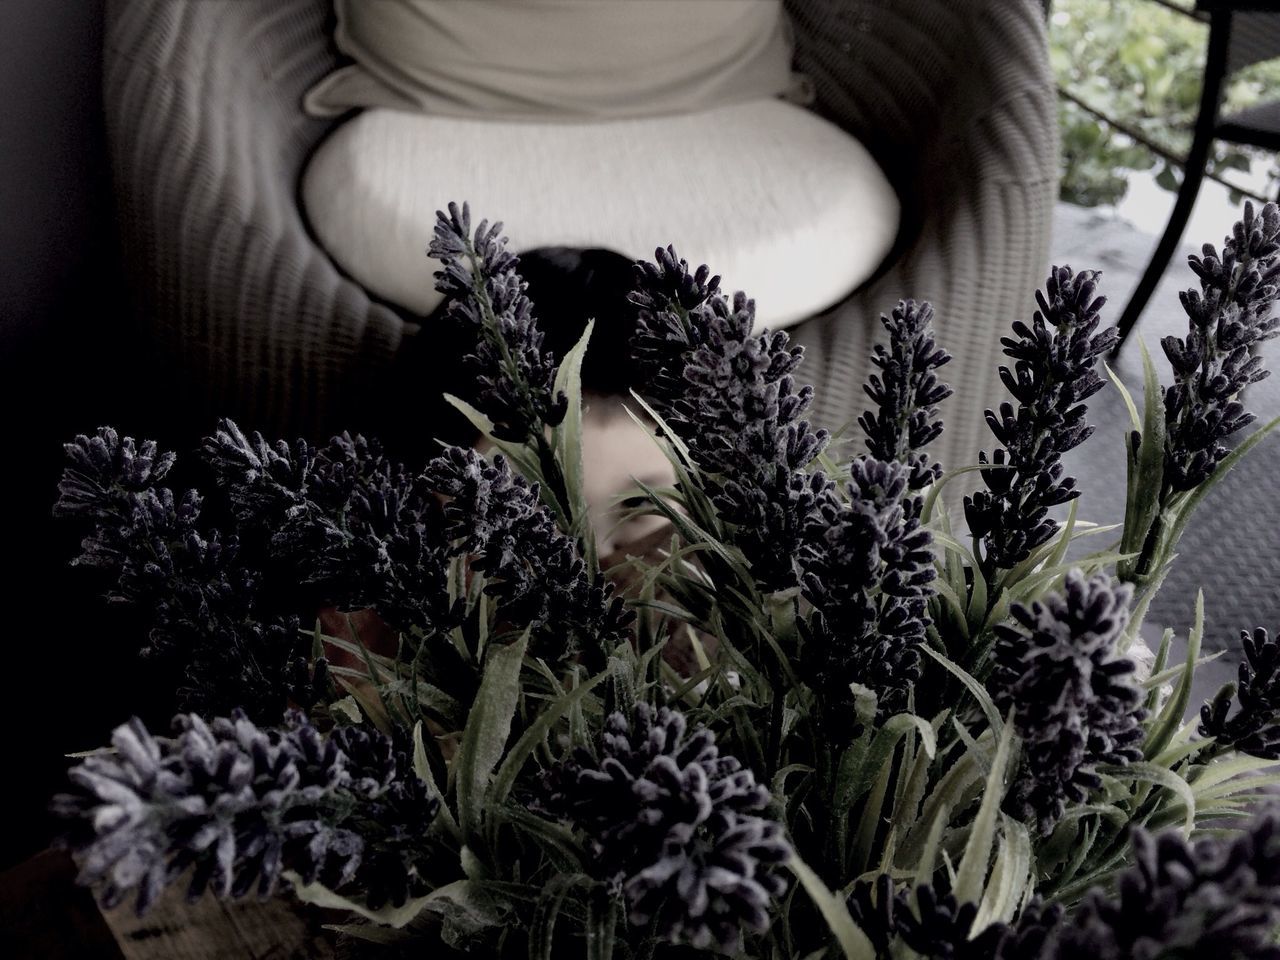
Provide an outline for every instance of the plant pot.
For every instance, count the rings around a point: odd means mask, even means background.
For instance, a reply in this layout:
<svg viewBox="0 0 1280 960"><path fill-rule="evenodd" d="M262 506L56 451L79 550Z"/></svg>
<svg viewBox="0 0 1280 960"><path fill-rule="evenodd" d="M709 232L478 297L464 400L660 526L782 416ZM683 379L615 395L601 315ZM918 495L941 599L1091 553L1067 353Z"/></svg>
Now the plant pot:
<svg viewBox="0 0 1280 960"><path fill-rule="evenodd" d="M207 894L194 904L186 903L181 883L170 888L142 918L137 917L130 900L111 910L100 909L88 890L75 884L76 868L68 854L48 849L0 875L0 954L12 958L138 960L243 960L250 957L277 960L327 960L334 957L334 935L322 927L335 917L282 896L261 902L250 898L230 904Z"/></svg>

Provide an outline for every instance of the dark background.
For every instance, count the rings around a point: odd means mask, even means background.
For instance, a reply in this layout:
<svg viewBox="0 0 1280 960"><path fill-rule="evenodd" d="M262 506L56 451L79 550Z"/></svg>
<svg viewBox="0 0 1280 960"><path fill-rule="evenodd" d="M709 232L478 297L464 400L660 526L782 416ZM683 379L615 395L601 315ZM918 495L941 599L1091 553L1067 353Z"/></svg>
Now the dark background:
<svg viewBox="0 0 1280 960"><path fill-rule="evenodd" d="M67 567L76 539L50 516L65 440L107 422L146 429L145 381L131 364L131 315L119 276L101 106L102 0L0 0L0 271L0 420L3 439L3 532L0 536L0 639L5 667L0 699L5 828L0 834L0 870L48 845L53 827L44 810L65 769L64 753L105 743L111 727L127 718L131 691L145 681L135 670L120 620L105 615L88 574Z"/></svg>

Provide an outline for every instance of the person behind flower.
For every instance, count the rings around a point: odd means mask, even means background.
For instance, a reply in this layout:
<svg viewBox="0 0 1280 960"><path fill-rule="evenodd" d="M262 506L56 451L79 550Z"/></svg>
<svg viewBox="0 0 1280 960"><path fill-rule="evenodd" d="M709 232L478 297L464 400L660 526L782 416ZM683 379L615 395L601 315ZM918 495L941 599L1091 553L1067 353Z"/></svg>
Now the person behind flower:
<svg viewBox="0 0 1280 960"><path fill-rule="evenodd" d="M672 467L645 427L628 415L627 408L642 414L629 391L643 392L630 352L630 340L635 328L634 308L628 301L633 279L633 261L610 250L557 247L522 253L518 269L524 280L549 352L561 359L579 341L589 321L596 321L582 367L582 436L584 493L602 567L607 570L632 553L645 553L654 539L661 539L667 521L654 515L628 517L628 511L639 503L637 480L652 488L668 487L675 481ZM395 656L396 636L372 611L341 612L329 607L319 614L323 632L351 640L353 629L372 651ZM330 651L336 662L351 659L334 650ZM444 319L439 315L428 318L427 327ZM483 446L483 438L475 436L472 445Z"/></svg>

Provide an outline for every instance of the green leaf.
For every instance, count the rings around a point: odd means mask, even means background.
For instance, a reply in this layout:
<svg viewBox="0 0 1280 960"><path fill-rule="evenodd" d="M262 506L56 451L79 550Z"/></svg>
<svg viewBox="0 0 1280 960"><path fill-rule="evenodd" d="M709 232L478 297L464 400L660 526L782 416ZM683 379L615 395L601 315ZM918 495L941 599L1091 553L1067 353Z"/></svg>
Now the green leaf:
<svg viewBox="0 0 1280 960"><path fill-rule="evenodd" d="M687 446L648 402L633 389L631 393L632 398L644 409L654 423L660 428L663 438L667 440L679 457L676 466L692 469L694 465L690 452ZM649 426L641 421L632 412L631 416L651 433Z"/></svg>
<svg viewBox="0 0 1280 960"><path fill-rule="evenodd" d="M1103 365L1108 377L1117 389L1129 413L1132 430L1141 431L1141 421L1131 393L1123 382L1108 363L1103 361Z"/></svg>
<svg viewBox="0 0 1280 960"><path fill-rule="evenodd" d="M583 334L575 346L566 353L557 370L554 385L555 392L566 395L568 404L566 413L561 423L552 430L552 445L563 475L573 514L573 534L580 539L584 547L586 567L592 571L597 565L594 536L583 486L581 368L594 326L593 319L588 321Z"/></svg>
<svg viewBox="0 0 1280 960"><path fill-rule="evenodd" d="M970 939L993 922L1006 922L1011 919L1032 878L1031 873L1033 862L1031 842L1027 827L1002 812L1002 839L988 886L969 933Z"/></svg>
<svg viewBox="0 0 1280 960"><path fill-rule="evenodd" d="M461 832L453 815L444 799L444 795L435 782L426 753L423 737L423 725L421 721L415 724L413 731L414 750L413 755L413 765L415 773L427 786L432 794L441 800L439 811L433 824L439 823L455 841L461 842Z"/></svg>
<svg viewBox="0 0 1280 960"><path fill-rule="evenodd" d="M949 821L950 810L946 803L942 803L938 807L925 836L920 855L915 865L914 882L916 886L931 883L936 866L943 835Z"/></svg>
<svg viewBox="0 0 1280 960"><path fill-rule="evenodd" d="M853 920L842 898L835 896L815 873L797 856L793 856L788 865L821 913L835 938L846 960L876 960L876 951L871 942Z"/></svg>
<svg viewBox="0 0 1280 960"><path fill-rule="evenodd" d="M520 692L519 676L528 640L528 631L517 641L507 646L491 646L476 699L468 715L461 744L455 760L457 803L463 838L470 841L480 824L491 777L508 739Z"/></svg>
<svg viewBox="0 0 1280 960"><path fill-rule="evenodd" d="M961 681L973 696L982 710L992 730L999 736L1004 724L991 698L981 683L970 674L944 656L926 645L922 645L921 649Z"/></svg>
<svg viewBox="0 0 1280 960"><path fill-rule="evenodd" d="M372 910L364 905L338 894L318 883L308 884L295 872L286 870L281 874L292 886L294 895L302 902L326 909L348 911L384 926L400 928L411 921L424 909L435 893L422 897L408 899L403 905L396 907L389 904L377 910Z"/></svg>
<svg viewBox="0 0 1280 960"><path fill-rule="evenodd" d="M555 497L549 490L536 454L527 446L496 438L493 434L494 424L488 417L465 401L453 395L445 393L442 398L456 409L499 451L509 460L526 479L539 482L544 494L543 499L556 513L562 519L560 506L555 501Z"/></svg>
<svg viewBox="0 0 1280 960"><path fill-rule="evenodd" d="M1180 728L1190 697L1196 663L1203 635L1204 617L1203 591L1197 591L1194 626L1188 636L1186 661L1173 695L1165 705L1161 713L1150 727L1144 746L1144 754L1149 760L1162 752L1169 744L1174 734Z"/></svg>
<svg viewBox="0 0 1280 960"><path fill-rule="evenodd" d="M954 891L958 902L979 902L987 875L1000 805L1003 799L1005 785L1004 778L1012 746L1013 729L1011 724L1005 724L998 743L977 816L971 826L963 855L958 866Z"/></svg>
<svg viewBox="0 0 1280 960"><path fill-rule="evenodd" d="M619 902L616 896L606 893L601 893L589 899L589 914L586 934L587 946L587 960L611 960L614 950Z"/></svg>
<svg viewBox="0 0 1280 960"><path fill-rule="evenodd" d="M499 901L486 889L486 885L467 879L452 882L434 891L424 899L422 910L428 911L442 919L444 927L442 935L447 944L457 946L476 933L500 925L507 911L504 904Z"/></svg>
<svg viewBox="0 0 1280 960"><path fill-rule="evenodd" d="M363 715L356 700L350 694L328 705L331 714L343 717L353 724L359 724L363 719Z"/></svg>
<svg viewBox="0 0 1280 960"><path fill-rule="evenodd" d="M833 803L833 816L844 817L853 805L870 790L876 779L882 776L885 768L892 761L899 741L912 729L919 733L924 751L929 758L934 758L936 751L936 737L932 726L918 716L904 713L895 715L886 721L876 734L869 747L856 755L857 765L842 779Z"/></svg>
<svg viewBox="0 0 1280 960"><path fill-rule="evenodd" d="M529 931L529 960L552 960L552 950L556 920L567 896L575 886L589 885L593 882L590 877L581 873L565 874L561 873L552 877L537 901Z"/></svg>
<svg viewBox="0 0 1280 960"><path fill-rule="evenodd" d="M1180 677L1184 674L1186 667L1185 663L1178 666L1165 669L1153 674L1143 681L1141 685L1145 690L1152 690L1163 686ZM1198 670L1203 666L1224 657L1226 650L1200 657L1194 663L1194 669Z"/></svg>
<svg viewBox="0 0 1280 960"><path fill-rule="evenodd" d="M1236 777L1250 774L1276 766L1276 761L1245 755L1240 755L1219 760L1198 769L1198 774L1191 782L1191 786L1198 796L1209 791L1213 788ZM1248 785L1251 786L1257 781L1252 779Z"/></svg>
<svg viewBox="0 0 1280 960"><path fill-rule="evenodd" d="M1144 372L1144 408L1138 448L1135 453L1126 437L1127 486L1124 531L1121 542L1121 553L1139 554L1143 549L1152 526L1160 512L1165 452L1165 413L1163 393L1153 362L1144 341L1139 340ZM1137 558L1121 561L1116 567L1121 580L1131 579L1136 568ZM1125 390L1126 400L1136 421L1132 399Z"/></svg>
<svg viewBox="0 0 1280 960"><path fill-rule="evenodd" d="M609 673L602 673L570 690L546 707L523 734L505 758L494 779L490 794L492 803L501 803L505 801L525 764L535 749L545 741L553 726L601 682L608 677Z"/></svg>
<svg viewBox="0 0 1280 960"><path fill-rule="evenodd" d="M870 788L860 819L857 833L854 838L851 862L856 873L861 873L870 868L874 841L884 822L884 804L894 770L893 762L886 762L881 767Z"/></svg>
<svg viewBox="0 0 1280 960"><path fill-rule="evenodd" d="M1186 781L1172 771L1148 762L1137 762L1124 765L1098 766L1098 772L1111 776L1118 780L1149 783L1166 789L1175 794L1182 800L1185 810L1184 832L1189 834L1195 823L1196 801L1193 791Z"/></svg>
<svg viewBox="0 0 1280 960"><path fill-rule="evenodd" d="M1013 469L1009 466L988 464L984 465L976 464L955 469L947 472L934 483L930 487L923 506L921 515L923 523L927 524L932 518L934 509L944 487L953 480L965 474L985 470Z"/></svg>

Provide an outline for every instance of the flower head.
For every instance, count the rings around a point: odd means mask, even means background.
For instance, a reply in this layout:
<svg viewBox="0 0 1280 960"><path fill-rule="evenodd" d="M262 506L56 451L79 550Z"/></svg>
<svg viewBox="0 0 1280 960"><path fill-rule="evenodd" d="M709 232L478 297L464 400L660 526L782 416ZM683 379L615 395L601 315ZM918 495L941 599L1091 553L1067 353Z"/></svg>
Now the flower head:
<svg viewBox="0 0 1280 960"><path fill-rule="evenodd" d="M941 477L942 469L922 449L941 434L943 427L936 406L952 394L951 388L937 379L936 370L951 360L950 354L936 346L932 328L934 310L930 303L907 300L898 303L889 317L882 316L881 321L890 335L888 346L876 344L870 361L881 371L871 376L864 389L877 408L865 413L858 420L866 435L866 445L872 456L883 461L898 461L908 464L911 470L910 489L919 490Z"/></svg>
<svg viewBox="0 0 1280 960"><path fill-rule="evenodd" d="M832 705L848 705L851 701L850 683L859 684L876 692L881 717L906 710L910 688L921 674L920 647L929 623L927 606L935 577L930 534L919 522L921 498L909 491L914 469L905 463L864 456L851 463L848 503L827 502L824 528L805 551L805 593L815 608L807 650L821 690Z"/></svg>
<svg viewBox="0 0 1280 960"><path fill-rule="evenodd" d="M1212 245L1204 245L1202 257L1190 256L1190 264L1200 281L1200 290L1189 289L1180 298L1190 321L1186 338L1166 337L1161 345L1173 368L1174 383L1165 390L1166 437L1164 477L1174 490L1188 490L1208 479L1228 452L1225 441L1256 418L1244 408L1240 395L1245 387L1269 375L1256 351L1261 343L1280 334L1280 317L1272 316L1272 308L1280 292L1280 207L1269 202L1256 217L1251 203L1246 202L1243 219L1235 224L1219 255Z"/></svg>
<svg viewBox="0 0 1280 960"><path fill-rule="evenodd" d="M1216 698L1202 707L1199 731L1204 736L1214 737L1219 744L1231 746L1244 753L1272 760L1280 759L1280 642L1271 638L1267 630L1260 628L1252 632L1242 631L1241 636L1245 659L1239 666L1237 687L1225 686ZM1236 711L1231 713L1233 697L1236 703Z"/></svg>
<svg viewBox="0 0 1280 960"><path fill-rule="evenodd" d="M1209 957L1231 960L1278 960L1280 953L1275 934L1280 927L1280 819L1272 812L1259 816L1233 837L1209 838L1190 844L1172 829L1154 837L1136 826L1132 834L1134 864L1120 874L1114 897L1096 889L1062 929L1050 957L1054 960L1155 960L1168 957Z"/></svg>
<svg viewBox="0 0 1280 960"><path fill-rule="evenodd" d="M1060 921L1063 912L1061 906L1044 904L1038 897L1031 901L1012 923L992 922L978 931L972 930L978 911L978 904L958 901L952 892L927 883L915 887L914 905L910 888L897 889L891 875L882 873L873 880L861 879L855 883L846 901L850 914L875 947L877 960L888 960L897 955L893 948L901 941L923 960L1044 960L1044 946Z"/></svg>
<svg viewBox="0 0 1280 960"><path fill-rule="evenodd" d="M1117 653L1116 645L1127 623L1132 589L1129 585L1116 586L1105 573L1086 578L1078 570L1067 573L1063 589L1027 606L1015 604L1011 612L1016 624L996 627L995 665L988 686L1001 711L1013 710L1015 727L1024 743L1022 767L1005 802L1013 816L1033 820L1044 835L1061 819L1067 802L1081 802L1102 783L1094 768L1101 763L1121 763L1141 759L1142 692L1133 675L1135 663Z"/></svg>
<svg viewBox="0 0 1280 960"><path fill-rule="evenodd" d="M619 883L628 902L630 922L639 926L655 922L664 939L732 953L740 945L742 928L761 934L768 928L770 904L786 887L774 868L791 854L778 823L761 815L771 801L768 793L735 758L721 755L709 729L689 728L683 715L668 708L656 710L640 702L629 715L618 712L608 717L594 754L581 746L545 774L543 808L571 823L585 834L601 877Z"/></svg>
<svg viewBox="0 0 1280 960"><path fill-rule="evenodd" d="M799 583L796 556L813 529L819 504L832 493L830 481L819 471L806 470L827 445L828 435L802 419L812 400L812 386L797 387L793 375L802 358L802 348L791 347L784 331L753 335L755 303L739 292L731 301L719 293L718 282L704 265L691 275L687 264L670 248L657 251L655 264L639 264L633 302L639 307L635 351L651 395L671 429L685 442L721 519L730 525L728 534L750 562L753 576L765 591L783 590Z"/></svg>
<svg viewBox="0 0 1280 960"><path fill-rule="evenodd" d="M500 617L508 622L532 626L543 639L559 646L551 649L559 659L578 649L599 652L608 649L625 638L632 616L607 580L589 578L575 541L559 531L549 510L540 500L538 487L513 472L500 454L491 463L471 448L450 447L428 465L426 475L431 488L453 499L444 508L444 537L453 550L471 555L473 568L486 574L486 592L502 601Z"/></svg>
<svg viewBox="0 0 1280 960"><path fill-rule="evenodd" d="M443 263L443 269L436 274L436 289L448 298L447 317L475 334L475 350L463 359L477 381L477 404L495 424L495 436L520 443L541 435L543 427L559 425L567 410L567 397L555 389L556 361L543 347L543 336L533 315L533 305L524 293L525 285L516 270L518 259L506 249L507 240L502 234L502 224L483 221L472 232L469 206L449 203L448 215L439 211L429 255Z"/></svg>
<svg viewBox="0 0 1280 960"><path fill-rule="evenodd" d="M1089 438L1094 428L1086 422L1086 400L1105 385L1095 370L1096 360L1116 344L1115 328L1098 331L1104 298L1095 296L1098 274L1092 270L1073 273L1069 267L1055 267L1037 300L1039 307L1030 326L1018 320L1013 327L1016 338L1002 338L1005 354L1015 361L1013 368L1000 366L1000 377L1018 405L1003 402L998 411L987 411L987 422L1001 447L989 459L981 453L980 462L991 466L981 473L986 488L965 499L965 513L972 535L982 538L984 552L981 559L986 572L1014 566L1052 537L1058 526L1048 515L1050 508L1078 497L1074 478L1065 475L1060 457Z"/></svg>
<svg viewBox="0 0 1280 960"><path fill-rule="evenodd" d="M66 446L68 460L55 513L90 524L77 564L93 567L111 577L108 598L144 610L150 625L142 653L170 665L176 675L179 702L186 708L218 713L242 706L256 719L279 720L289 700L308 705L313 700L313 677L305 668L311 649L288 598L268 588L264 571L249 560L242 540L205 523L203 498L193 489L180 494L159 484L176 461L172 454L158 453L154 442L140 443L103 427L93 439L82 436Z"/></svg>
<svg viewBox="0 0 1280 960"><path fill-rule="evenodd" d="M286 869L336 890L346 886L377 887L369 868L385 870L385 864L366 864L365 851L390 828L375 818L355 816L363 805L392 794L415 799L399 805L400 821L410 817L420 838L437 811L439 800L406 784L417 777L403 759L371 768L355 750L355 762L341 747L350 747L352 736L324 738L297 713L278 729L259 729L241 712L207 723L196 714L178 716L174 738L155 738L136 718L114 731L112 751L91 755L69 772L75 791L55 797L54 811L69 821L66 843L80 855L80 882L103 887L103 903L113 906L136 888L138 912L142 914L164 888L190 870L189 897L196 898L210 887L220 896L241 897L256 886L260 895L270 894ZM401 887L413 881L417 863L402 864ZM364 741L387 739L378 733L368 733Z"/></svg>

